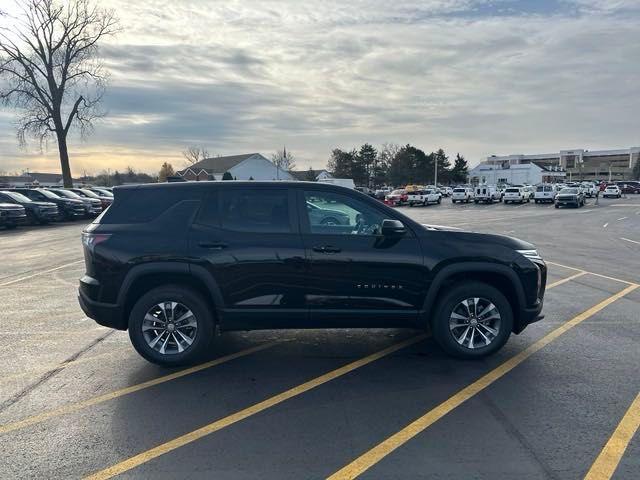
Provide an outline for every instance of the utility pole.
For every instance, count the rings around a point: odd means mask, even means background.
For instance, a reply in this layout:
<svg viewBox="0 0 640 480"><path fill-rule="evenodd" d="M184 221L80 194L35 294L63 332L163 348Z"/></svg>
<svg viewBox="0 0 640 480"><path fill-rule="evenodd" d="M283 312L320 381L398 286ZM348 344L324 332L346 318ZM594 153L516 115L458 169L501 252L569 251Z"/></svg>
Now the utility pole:
<svg viewBox="0 0 640 480"><path fill-rule="evenodd" d="M434 156L435 160L435 164L434 181L434 187L438 188L437 187L437 183L438 165L438 156L436 155Z"/></svg>

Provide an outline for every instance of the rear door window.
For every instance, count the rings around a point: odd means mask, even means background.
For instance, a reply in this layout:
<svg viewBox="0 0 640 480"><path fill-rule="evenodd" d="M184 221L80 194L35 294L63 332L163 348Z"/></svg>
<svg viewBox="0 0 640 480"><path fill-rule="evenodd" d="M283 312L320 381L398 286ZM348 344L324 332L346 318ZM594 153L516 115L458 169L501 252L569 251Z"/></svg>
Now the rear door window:
<svg viewBox="0 0 640 480"><path fill-rule="evenodd" d="M288 190L283 188L265 189L223 188L220 192L219 202L220 222L222 228L229 230L241 232L270 233L289 233L293 231L291 225Z"/></svg>

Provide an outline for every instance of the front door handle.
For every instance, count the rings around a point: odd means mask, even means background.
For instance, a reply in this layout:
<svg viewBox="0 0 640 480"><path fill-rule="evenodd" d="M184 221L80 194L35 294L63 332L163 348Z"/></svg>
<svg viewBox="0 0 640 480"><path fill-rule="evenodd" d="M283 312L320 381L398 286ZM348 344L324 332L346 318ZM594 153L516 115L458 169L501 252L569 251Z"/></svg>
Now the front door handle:
<svg viewBox="0 0 640 480"><path fill-rule="evenodd" d="M313 247L313 251L320 253L337 253L341 252L341 249L337 247L329 245L324 245L326 246L319 246Z"/></svg>
<svg viewBox="0 0 640 480"><path fill-rule="evenodd" d="M203 248L214 250L221 250L229 246L228 245L228 244L223 242L207 241L203 241L198 243L199 246Z"/></svg>

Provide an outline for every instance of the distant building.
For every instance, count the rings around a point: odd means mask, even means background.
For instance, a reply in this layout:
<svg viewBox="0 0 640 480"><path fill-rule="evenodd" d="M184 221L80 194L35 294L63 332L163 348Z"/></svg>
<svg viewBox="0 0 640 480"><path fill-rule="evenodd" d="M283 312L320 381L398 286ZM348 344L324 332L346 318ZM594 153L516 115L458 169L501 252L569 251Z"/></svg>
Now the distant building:
<svg viewBox="0 0 640 480"><path fill-rule="evenodd" d="M309 176L312 175L314 180L317 181L324 180L329 178L333 178L333 175L325 169L315 170L305 170L291 171L290 173L294 176L296 180L305 181L310 180Z"/></svg>
<svg viewBox="0 0 640 480"><path fill-rule="evenodd" d="M182 177L186 180L191 181L222 180L223 175L227 172L235 179L240 180L294 180L295 178L287 171L277 167L274 163L259 153L252 153L248 154L230 156L206 158L180 171L176 171L176 176Z"/></svg>
<svg viewBox="0 0 640 480"><path fill-rule="evenodd" d="M59 187L63 186L63 178L61 174L53 173L29 172L20 176L0 176L0 185L20 187L29 186L52 187ZM81 183L79 179L74 179L73 183Z"/></svg>
<svg viewBox="0 0 640 480"><path fill-rule="evenodd" d="M555 183L565 181L566 177L566 172L558 167L549 167L541 166L535 163L515 164L492 164L484 162L469 171L469 181L473 184L487 184L491 185L506 184L516 185L521 184Z"/></svg>
<svg viewBox="0 0 640 480"><path fill-rule="evenodd" d="M521 154L501 156L490 156L476 168L483 166L499 166L505 170L517 165L535 164L548 170L558 170L566 172L567 180L618 180L630 179L634 165L640 160L640 146L626 149L591 151L582 149L562 150L557 153L525 155Z"/></svg>

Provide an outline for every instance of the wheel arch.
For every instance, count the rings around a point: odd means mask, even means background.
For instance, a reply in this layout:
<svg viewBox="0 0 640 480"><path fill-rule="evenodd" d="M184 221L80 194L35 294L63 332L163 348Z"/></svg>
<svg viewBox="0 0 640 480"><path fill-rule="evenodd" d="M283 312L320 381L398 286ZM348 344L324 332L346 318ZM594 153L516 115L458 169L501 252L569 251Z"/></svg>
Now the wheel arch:
<svg viewBox="0 0 640 480"><path fill-rule="evenodd" d="M129 315L137 299L152 289L165 285L177 285L186 286L200 293L210 305L214 320L217 324L219 316L217 312L222 305L222 297L215 279L202 267L186 263L170 262L153 262L135 266L127 274L122 284L118 298L118 304L122 306L122 317L124 321L128 322Z"/></svg>
<svg viewBox="0 0 640 480"><path fill-rule="evenodd" d="M514 331L519 331L520 313L526 302L524 290L517 274L511 269L505 265L482 262L461 262L445 266L436 273L424 302L423 310L426 321L430 322L443 292L456 283L462 281L477 281L491 285L503 293L511 306L514 317Z"/></svg>

